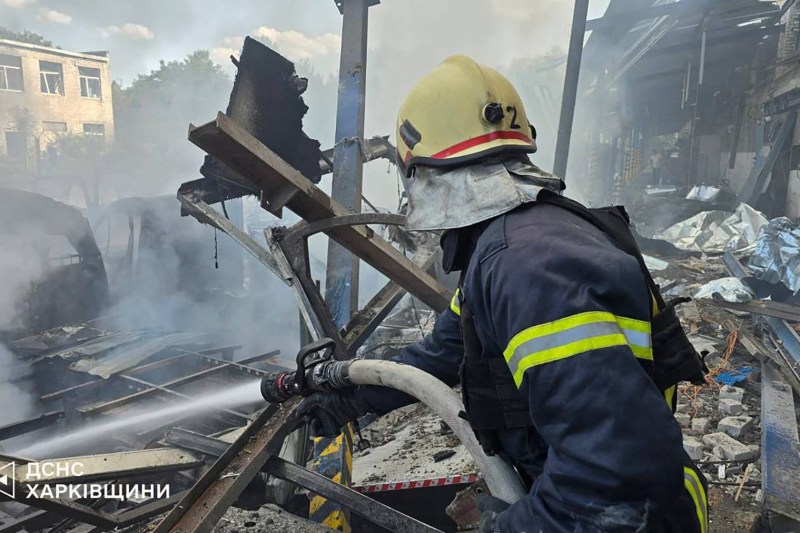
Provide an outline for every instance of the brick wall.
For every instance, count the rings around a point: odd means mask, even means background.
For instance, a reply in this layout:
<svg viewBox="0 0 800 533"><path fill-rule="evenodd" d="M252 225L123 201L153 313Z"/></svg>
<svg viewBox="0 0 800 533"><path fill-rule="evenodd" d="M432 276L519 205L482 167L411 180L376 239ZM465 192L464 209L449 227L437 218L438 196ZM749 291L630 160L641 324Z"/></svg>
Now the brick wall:
<svg viewBox="0 0 800 533"><path fill-rule="evenodd" d="M784 60L800 53L798 46L798 41L800 38L800 7L795 3L784 15L781 21L784 26L784 31L781 35L779 40L778 55L778 61ZM778 68L777 75L780 76L792 68L789 66L783 66Z"/></svg>
<svg viewBox="0 0 800 533"><path fill-rule="evenodd" d="M44 122L65 123L68 133L80 134L84 133L84 124L103 124L106 143L113 141L114 131L111 83L108 57L77 53L9 41L0 40L0 54L21 57L23 84L23 91L0 90L0 156L7 156L6 137L5 132L18 130L13 118L17 107L28 110L32 119L32 134L28 141L32 159L37 158L34 152L38 138L40 148L44 149L51 138L58 134L42 130ZM42 93L40 87L40 61L46 61L60 64L63 75L63 95ZM100 70L101 98L82 97L79 67L87 67Z"/></svg>

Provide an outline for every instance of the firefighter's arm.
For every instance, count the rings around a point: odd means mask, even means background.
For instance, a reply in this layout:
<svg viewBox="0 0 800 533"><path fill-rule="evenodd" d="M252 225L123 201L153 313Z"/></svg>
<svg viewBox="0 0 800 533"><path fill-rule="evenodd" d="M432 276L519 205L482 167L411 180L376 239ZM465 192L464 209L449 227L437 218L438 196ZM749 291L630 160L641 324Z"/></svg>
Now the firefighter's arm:
<svg viewBox="0 0 800 533"><path fill-rule="evenodd" d="M651 361L649 312L646 288L637 264L602 248L589 254L558 244L551 253L532 256L528 250L504 250L485 263L471 287L481 286L479 312L497 343L519 390L528 398L532 421L550 448L544 474L535 483L528 497L512 506L497 518L503 531L534 530L533 523L548 531L575 516L608 516L607 507L616 502L641 502L643 495L652 501L653 508L668 504L680 480L681 449L680 430L639 361ZM647 509L634 507L621 509L611 520L638 520ZM667 476L675 470L679 477Z"/></svg>
<svg viewBox="0 0 800 533"><path fill-rule="evenodd" d="M392 360L418 368L453 386L458 383L458 369L463 356L463 346L461 338L457 301L455 298L450 307L439 315L432 331L421 341L407 346ZM383 414L418 401L412 397L399 391L382 387L370 386L361 386L355 393L365 401L372 413Z"/></svg>

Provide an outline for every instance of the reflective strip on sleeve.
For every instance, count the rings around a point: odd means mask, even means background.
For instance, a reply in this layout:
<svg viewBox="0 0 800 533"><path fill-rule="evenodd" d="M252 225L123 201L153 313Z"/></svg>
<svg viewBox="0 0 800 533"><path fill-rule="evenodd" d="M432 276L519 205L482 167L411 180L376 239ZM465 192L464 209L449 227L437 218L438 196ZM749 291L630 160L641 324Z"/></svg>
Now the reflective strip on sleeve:
<svg viewBox="0 0 800 533"><path fill-rule="evenodd" d="M684 482L686 490L688 491L695 505L701 533L708 533L708 507L707 496L695 471L688 467L684 467Z"/></svg>
<svg viewBox="0 0 800 533"><path fill-rule="evenodd" d="M460 316L461 314L460 306L459 304L460 288L457 288L451 300L450 304L450 308L456 315Z"/></svg>
<svg viewBox="0 0 800 533"><path fill-rule="evenodd" d="M517 387L521 386L524 373L528 368L566 358L589 351L616 346L628 346L636 358L652 360L652 353L649 322L617 316L609 312L596 311L582 313L525 329L513 338L504 352L505 359L512 373Z"/></svg>

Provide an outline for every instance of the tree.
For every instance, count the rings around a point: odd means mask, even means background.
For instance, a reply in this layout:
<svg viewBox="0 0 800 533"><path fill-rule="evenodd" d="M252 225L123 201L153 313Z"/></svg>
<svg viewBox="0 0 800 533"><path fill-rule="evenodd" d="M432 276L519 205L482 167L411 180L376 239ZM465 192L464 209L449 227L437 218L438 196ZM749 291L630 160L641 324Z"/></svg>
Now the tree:
<svg viewBox="0 0 800 533"><path fill-rule="evenodd" d="M12 40L37 45L48 47L56 47L53 43L42 36L33 32L27 30L23 30L20 32L15 32L7 28L0 26L0 39Z"/></svg>
<svg viewBox="0 0 800 533"><path fill-rule="evenodd" d="M220 66L211 61L208 51L196 51L181 61L160 62L159 68L145 75L139 75L127 88L115 83L113 89L115 124L115 142L108 157L119 196L142 195L156 195L174 193L179 183L197 176L204 155L187 141L188 123L203 123L213 118L217 111L226 109L232 81Z"/></svg>

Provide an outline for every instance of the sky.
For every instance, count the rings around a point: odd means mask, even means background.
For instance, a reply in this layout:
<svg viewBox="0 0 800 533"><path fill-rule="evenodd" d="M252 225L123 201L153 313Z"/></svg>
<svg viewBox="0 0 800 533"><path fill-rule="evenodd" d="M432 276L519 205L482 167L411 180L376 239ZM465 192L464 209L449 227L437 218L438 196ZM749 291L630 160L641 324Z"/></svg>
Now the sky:
<svg viewBox="0 0 800 533"><path fill-rule="evenodd" d="M342 18L332 0L167 0L0 0L0 25L16 30L26 29L43 35L62 47L74 51L107 50L111 53L115 79L127 83L138 74L157 68L159 60L180 59L195 49L210 49L218 61L227 63L227 56L240 50L242 37L247 34L273 41L292 60L308 60L319 72L332 75L337 71ZM410 48L426 50L425 56L416 58L428 68L452 53L469 53L499 65L543 49L566 45L573 4L568 0L384 0L381 5L371 8L369 46L372 51L406 49L411 32L416 45ZM609 0L591 0L590 18L601 16Z"/></svg>
<svg viewBox="0 0 800 533"><path fill-rule="evenodd" d="M64 49L76 51L105 50L110 51L112 77L126 86L139 74L158 68L159 60L178 60L197 49L209 49L212 58L234 75L229 55L238 55L244 36L251 35L271 45L297 64L301 74L315 72L305 98L310 109L305 122L307 133L328 148L334 141L336 90L342 18L332 0L102 0L0 0L0 26L39 33ZM403 97L415 81L451 54L465 53L515 79L512 65L541 56L555 49L567 50L573 3L568 0L385 0L370 9L368 48L365 137L393 134L395 117ZM396 209L397 185L394 172L383 163L373 163L365 174L365 194L377 204ZM547 169L553 165L546 138L539 153L534 155L534 162ZM601 17L610 0L591 0L589 18ZM189 117L195 125L212 119L204 109L201 116ZM538 126L540 137L555 138L555 131ZM534 120L543 113L528 105L528 114ZM563 76L563 69L540 74ZM560 96L560 78L553 92ZM557 117L558 109L551 109L548 116ZM224 100L216 107L224 110ZM164 185L174 191L172 182Z"/></svg>

